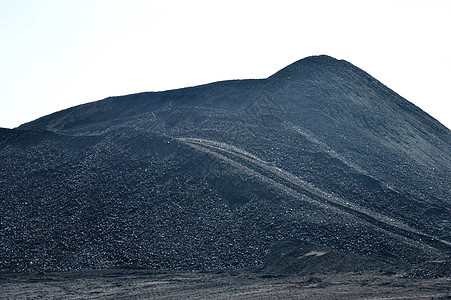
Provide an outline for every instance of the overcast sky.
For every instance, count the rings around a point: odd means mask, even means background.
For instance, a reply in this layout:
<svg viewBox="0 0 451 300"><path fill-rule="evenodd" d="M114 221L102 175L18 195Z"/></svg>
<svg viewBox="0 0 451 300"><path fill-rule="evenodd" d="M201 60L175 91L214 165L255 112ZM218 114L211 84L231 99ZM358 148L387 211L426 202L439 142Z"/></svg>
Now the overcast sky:
<svg viewBox="0 0 451 300"><path fill-rule="evenodd" d="M362 0L268 1L241 1L101 0L0 0L0 127L11 128L53 112L76 105L112 96L148 91L159 91L230 79L265 78L291 63L310 55L327 54L339 59L344 59L365 70L392 89L430 114L451 129L451 0L389 0L367 1Z"/></svg>

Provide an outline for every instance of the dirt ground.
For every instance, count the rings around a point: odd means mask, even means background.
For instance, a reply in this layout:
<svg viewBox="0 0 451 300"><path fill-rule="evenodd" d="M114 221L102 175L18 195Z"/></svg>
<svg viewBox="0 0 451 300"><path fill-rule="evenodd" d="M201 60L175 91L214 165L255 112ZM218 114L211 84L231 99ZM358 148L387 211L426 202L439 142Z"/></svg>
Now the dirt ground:
<svg viewBox="0 0 451 300"><path fill-rule="evenodd" d="M399 275L390 275L375 273L360 274L355 273L309 276L277 276L245 272L205 273L187 272L160 272L141 270L110 270L106 271L85 271L38 274L0 274L0 299L7 299L451 299L451 278L427 279L414 279Z"/></svg>

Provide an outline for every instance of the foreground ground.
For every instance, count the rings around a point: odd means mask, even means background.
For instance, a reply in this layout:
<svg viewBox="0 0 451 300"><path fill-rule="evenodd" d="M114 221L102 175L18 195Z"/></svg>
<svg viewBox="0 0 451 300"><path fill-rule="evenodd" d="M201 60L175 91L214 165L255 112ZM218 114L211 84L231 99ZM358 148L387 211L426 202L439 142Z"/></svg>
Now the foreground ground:
<svg viewBox="0 0 451 300"><path fill-rule="evenodd" d="M288 299L293 298L300 299L451 299L451 278L427 279L417 279L399 275L392 275L377 273L360 274L356 273L309 276L274 276L244 272L225 273L161 272L138 270L110 270L106 271L72 272L41 274L0 274L0 294L2 299L188 299Z"/></svg>

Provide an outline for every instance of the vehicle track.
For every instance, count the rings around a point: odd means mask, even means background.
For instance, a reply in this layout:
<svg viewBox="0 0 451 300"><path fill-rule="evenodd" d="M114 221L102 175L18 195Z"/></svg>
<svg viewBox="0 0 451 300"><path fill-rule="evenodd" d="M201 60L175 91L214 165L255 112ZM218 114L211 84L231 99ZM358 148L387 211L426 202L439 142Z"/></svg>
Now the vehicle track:
<svg viewBox="0 0 451 300"><path fill-rule="evenodd" d="M317 188L311 184L288 172L268 163L252 154L229 144L205 139L195 138L178 138L177 140L198 150L216 157L234 166L254 175L293 196L297 199L301 199L315 205L335 212L341 214L348 215L387 233L409 244L428 252L434 252L437 254L450 253L451 249L451 243L425 234L399 221L346 200L323 191Z"/></svg>

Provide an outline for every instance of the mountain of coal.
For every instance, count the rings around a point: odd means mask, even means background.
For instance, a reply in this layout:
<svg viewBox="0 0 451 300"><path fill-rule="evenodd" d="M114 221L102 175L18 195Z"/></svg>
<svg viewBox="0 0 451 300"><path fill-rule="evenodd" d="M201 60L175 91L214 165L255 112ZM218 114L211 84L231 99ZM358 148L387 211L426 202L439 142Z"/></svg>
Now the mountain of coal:
<svg viewBox="0 0 451 300"><path fill-rule="evenodd" d="M0 129L0 271L37 271L114 268L144 268L172 270L216 270L249 268L270 273L341 272L361 270L417 270L416 274L450 275L451 233L451 132L437 121L363 71L347 62L323 55L302 59L265 79L224 81L205 85L161 92L149 92L110 98L60 111L12 129Z"/></svg>

